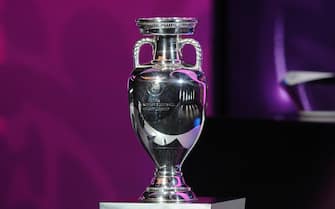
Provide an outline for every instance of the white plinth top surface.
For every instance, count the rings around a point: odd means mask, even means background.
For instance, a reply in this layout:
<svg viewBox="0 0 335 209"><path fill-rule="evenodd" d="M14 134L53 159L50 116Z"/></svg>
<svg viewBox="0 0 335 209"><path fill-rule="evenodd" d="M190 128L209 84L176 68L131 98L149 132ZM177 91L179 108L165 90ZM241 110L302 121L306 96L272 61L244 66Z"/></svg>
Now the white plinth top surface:
<svg viewBox="0 0 335 209"><path fill-rule="evenodd" d="M245 209L245 203L246 199L245 198L241 198L239 199L231 200L227 201L211 203L153 203L131 202L102 202L99 204L99 208L102 209Z"/></svg>

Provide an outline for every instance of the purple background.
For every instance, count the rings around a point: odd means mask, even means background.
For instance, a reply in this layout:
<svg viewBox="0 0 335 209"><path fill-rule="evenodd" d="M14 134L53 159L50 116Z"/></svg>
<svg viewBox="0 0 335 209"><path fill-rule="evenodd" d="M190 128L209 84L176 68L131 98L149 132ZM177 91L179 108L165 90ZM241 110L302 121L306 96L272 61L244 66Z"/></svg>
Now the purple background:
<svg viewBox="0 0 335 209"><path fill-rule="evenodd" d="M136 1L92 0L0 0L0 172L0 209L66 209L75 208L88 209L98 208L98 202L116 200L137 199L151 180L154 166L132 131L129 117L127 95L127 79L133 67L132 52L134 43L142 37L134 21L139 17L168 16L179 16L196 17L199 21L194 38L200 42L203 48L204 58L203 68L211 84L211 0L200 0L195 4L190 0L171 0L167 2L150 0ZM211 105L211 95L209 99Z"/></svg>
<svg viewBox="0 0 335 209"><path fill-rule="evenodd" d="M156 1L152 0L130 1L100 0L0 0L0 209L43 209L98 208L98 202L130 199L135 200L149 183L153 173L154 166L135 136L130 125L126 87L127 78L133 68L132 51L134 43L142 37L134 21L139 17L168 16L179 16L196 17L199 21L194 38L202 44L204 59L203 68L208 78L209 88L209 103L208 116L217 116L213 110L214 97L213 84L215 70L227 72L222 80L227 88L224 97L226 115L236 117L281 117L296 111L290 99L277 83L288 69L310 69L335 70L335 31L333 26L335 3L331 0L230 0L221 12L227 19L217 21L216 27L224 28L223 38L227 41L229 68L212 69L213 0L182 0ZM334 182L329 183L329 196L325 195L324 208L333 204Z"/></svg>

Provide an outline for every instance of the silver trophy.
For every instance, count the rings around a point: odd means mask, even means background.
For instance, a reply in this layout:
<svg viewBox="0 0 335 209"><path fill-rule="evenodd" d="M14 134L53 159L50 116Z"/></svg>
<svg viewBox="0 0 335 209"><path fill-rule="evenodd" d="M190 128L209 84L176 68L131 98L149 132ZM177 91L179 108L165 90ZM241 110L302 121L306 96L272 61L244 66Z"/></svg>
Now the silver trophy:
<svg viewBox="0 0 335 209"><path fill-rule="evenodd" d="M189 38L182 38L183 35L192 35L198 20L193 18L163 17L141 18L136 21L141 33L150 37L139 40L134 47L134 69L129 77L128 84L129 106L132 125L138 137L155 164L156 168L154 176L151 183L146 189L139 200L150 202L191 202L196 200L196 196L185 182L181 170L183 162L197 141L204 125L206 101L206 79L201 68L202 54L200 45L196 40ZM140 48L146 44L152 45L153 51L153 60L147 64L141 64L139 60ZM192 45L195 49L196 60L195 64L184 63L182 57L182 48L186 45Z"/></svg>

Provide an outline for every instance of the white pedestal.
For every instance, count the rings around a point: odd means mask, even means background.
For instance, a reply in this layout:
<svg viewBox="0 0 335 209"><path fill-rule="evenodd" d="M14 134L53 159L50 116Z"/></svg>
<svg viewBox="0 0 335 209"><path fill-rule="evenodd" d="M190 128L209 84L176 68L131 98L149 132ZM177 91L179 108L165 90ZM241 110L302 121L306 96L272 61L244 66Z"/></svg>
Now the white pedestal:
<svg viewBox="0 0 335 209"><path fill-rule="evenodd" d="M238 199L220 202L210 203L153 203L133 202L102 202L99 204L99 208L102 209L245 209L245 198L240 198L242 199Z"/></svg>

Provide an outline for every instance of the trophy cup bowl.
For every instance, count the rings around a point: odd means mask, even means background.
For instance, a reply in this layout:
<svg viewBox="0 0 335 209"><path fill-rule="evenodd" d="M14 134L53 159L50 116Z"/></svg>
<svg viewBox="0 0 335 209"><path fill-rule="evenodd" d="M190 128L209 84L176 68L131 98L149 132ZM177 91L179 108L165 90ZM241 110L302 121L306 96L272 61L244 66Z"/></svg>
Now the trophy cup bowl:
<svg viewBox="0 0 335 209"><path fill-rule="evenodd" d="M207 87L205 76L201 69L201 49L198 42L189 38L182 39L181 36L192 34L197 21L192 18L141 18L137 20L137 24L144 35L153 35L153 38L145 38L138 41L134 48L134 63L135 67L128 80L128 92L130 113L132 126L139 140L155 164L156 168L153 179L140 198L140 200L148 202L191 202L196 200L196 196L185 182L181 169L183 162L198 140L205 121L206 91ZM194 46L196 54L196 63L192 65L183 63L180 59L182 47L186 44ZM139 50L143 44L150 44L153 48L154 59L148 64L139 64Z"/></svg>

